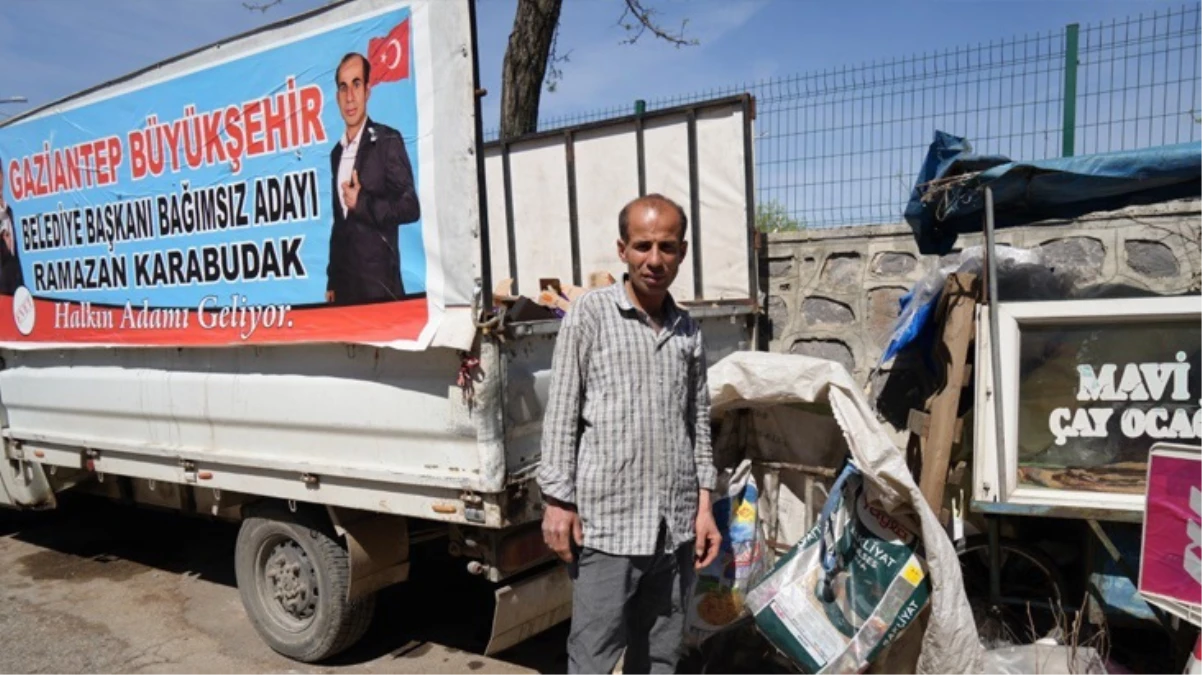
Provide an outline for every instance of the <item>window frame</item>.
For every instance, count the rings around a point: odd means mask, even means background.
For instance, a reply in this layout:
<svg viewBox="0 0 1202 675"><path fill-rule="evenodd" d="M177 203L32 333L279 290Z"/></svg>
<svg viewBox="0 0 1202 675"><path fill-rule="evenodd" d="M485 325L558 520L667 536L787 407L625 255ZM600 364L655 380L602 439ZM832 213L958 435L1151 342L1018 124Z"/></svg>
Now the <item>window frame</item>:
<svg viewBox="0 0 1202 675"><path fill-rule="evenodd" d="M1202 295L1001 303L998 307L998 337L1001 375L998 390L1001 395L1005 450L999 457L995 424L994 382L990 350L989 307L981 304L977 309L976 334L973 488L973 501L979 510L1014 512L1008 506L1028 511L1033 515L1077 515L1090 518L1109 513L1123 520L1142 519L1145 503L1145 494L1123 494L1025 486L1018 482L1018 393L1022 329L1029 326L1071 326L1101 322L1137 323L1146 321L1194 319L1202 329Z"/></svg>

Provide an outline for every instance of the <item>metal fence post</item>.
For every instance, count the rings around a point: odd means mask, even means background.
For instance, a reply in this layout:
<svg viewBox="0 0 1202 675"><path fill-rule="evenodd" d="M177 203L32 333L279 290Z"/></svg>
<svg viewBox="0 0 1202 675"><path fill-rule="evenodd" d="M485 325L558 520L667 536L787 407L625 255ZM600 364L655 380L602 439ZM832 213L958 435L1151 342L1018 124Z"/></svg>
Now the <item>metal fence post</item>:
<svg viewBox="0 0 1202 675"><path fill-rule="evenodd" d="M1070 157L1074 155L1076 122L1077 84L1079 33L1079 24L1074 23L1066 26L1065 36L1066 42L1064 72L1063 103L1063 136L1062 157Z"/></svg>

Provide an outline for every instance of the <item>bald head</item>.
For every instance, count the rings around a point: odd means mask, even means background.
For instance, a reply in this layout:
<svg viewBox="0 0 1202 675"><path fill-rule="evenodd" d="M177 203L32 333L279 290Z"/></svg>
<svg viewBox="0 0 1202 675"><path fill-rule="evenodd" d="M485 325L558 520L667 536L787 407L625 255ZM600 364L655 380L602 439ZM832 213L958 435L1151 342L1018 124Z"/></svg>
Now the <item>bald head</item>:
<svg viewBox="0 0 1202 675"><path fill-rule="evenodd" d="M620 239L624 242L629 242L631 212L645 210L664 211L670 213L674 213L679 223L679 241L683 241L687 231L688 219L682 207L674 201L661 194L653 193L635 199L625 205L620 212L618 220Z"/></svg>

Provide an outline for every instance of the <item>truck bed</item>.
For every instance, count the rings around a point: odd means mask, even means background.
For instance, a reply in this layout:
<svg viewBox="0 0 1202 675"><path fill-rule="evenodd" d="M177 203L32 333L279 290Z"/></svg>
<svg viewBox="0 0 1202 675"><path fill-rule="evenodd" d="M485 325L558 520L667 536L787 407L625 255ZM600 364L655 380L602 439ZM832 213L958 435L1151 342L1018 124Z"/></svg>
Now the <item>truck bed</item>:
<svg viewBox="0 0 1202 675"><path fill-rule="evenodd" d="M15 452L46 465L300 501L497 528L522 523L537 515L508 502L512 490L530 483L537 465L557 320L510 326L505 339L484 339L470 392L457 385L462 353L441 347L418 352L350 345L314 345L201 349L84 349L4 351L0 396L7 415L5 432ZM750 306L698 308L711 362L750 344Z"/></svg>

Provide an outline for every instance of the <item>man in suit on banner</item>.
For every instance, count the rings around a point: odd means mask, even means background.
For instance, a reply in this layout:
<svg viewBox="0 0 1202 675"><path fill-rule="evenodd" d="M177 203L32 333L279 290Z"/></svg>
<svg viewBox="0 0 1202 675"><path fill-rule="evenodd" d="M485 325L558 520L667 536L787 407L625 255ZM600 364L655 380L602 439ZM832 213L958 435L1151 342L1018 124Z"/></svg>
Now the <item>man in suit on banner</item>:
<svg viewBox="0 0 1202 675"><path fill-rule="evenodd" d="M350 53L343 57L336 72L337 102L347 130L331 152L331 168L333 179L333 226L331 232L326 301L338 305L359 304L400 300L406 297L400 273L398 226L420 220L421 214L411 166L402 136L396 129L376 122L367 116L367 106L371 91L371 63L362 54Z"/></svg>
<svg viewBox="0 0 1202 675"><path fill-rule="evenodd" d="M14 295L18 288L24 285L23 274L15 240L16 221L11 208L6 202L3 195L4 181L3 172L0 170L0 295Z"/></svg>

